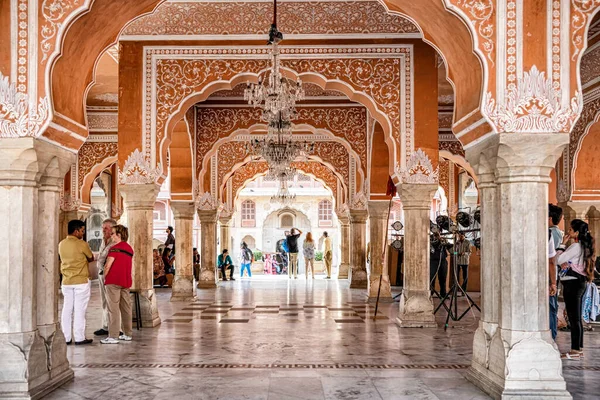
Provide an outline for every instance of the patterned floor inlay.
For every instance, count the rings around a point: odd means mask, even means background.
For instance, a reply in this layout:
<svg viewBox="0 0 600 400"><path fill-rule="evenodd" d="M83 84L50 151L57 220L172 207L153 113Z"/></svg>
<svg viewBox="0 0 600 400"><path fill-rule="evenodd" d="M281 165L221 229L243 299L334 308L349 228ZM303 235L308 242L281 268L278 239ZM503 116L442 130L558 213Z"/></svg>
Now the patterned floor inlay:
<svg viewBox="0 0 600 400"><path fill-rule="evenodd" d="M337 303L333 305L308 303L255 304L251 303L234 304L230 302L195 302L189 304L179 312L173 315L171 319L164 320L167 322L191 322L198 319L219 321L224 322L248 323L252 320L270 318L279 318L284 319L288 322L297 322L305 320L326 319L333 320L337 323L347 324L352 323L363 323L368 320L374 321L374 306L364 303L353 302L343 303ZM390 320L387 316L378 313L376 320ZM188 319L180 319L176 317L188 317Z"/></svg>
<svg viewBox="0 0 600 400"><path fill-rule="evenodd" d="M138 369L163 368L188 368L209 369L213 368L226 369L328 369L391 369L414 370L429 370L446 369L459 370L468 368L470 365L462 364L351 364L347 363L329 364L247 364L226 364L190 363L168 364L145 364L123 363L87 363L85 364L74 364L70 366L73 368L91 368L104 369L115 368Z"/></svg>

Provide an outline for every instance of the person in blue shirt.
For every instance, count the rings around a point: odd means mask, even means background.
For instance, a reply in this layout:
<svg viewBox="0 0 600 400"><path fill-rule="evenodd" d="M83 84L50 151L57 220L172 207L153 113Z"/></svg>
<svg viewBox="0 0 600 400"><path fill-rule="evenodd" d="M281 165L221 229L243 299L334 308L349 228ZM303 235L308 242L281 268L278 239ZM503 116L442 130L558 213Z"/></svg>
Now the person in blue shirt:
<svg viewBox="0 0 600 400"><path fill-rule="evenodd" d="M223 282L228 280L226 276L226 270L230 270L229 280L235 280L233 277L234 270L234 266L231 258L228 254L228 250L224 249L222 253L218 257L218 267L222 271Z"/></svg>

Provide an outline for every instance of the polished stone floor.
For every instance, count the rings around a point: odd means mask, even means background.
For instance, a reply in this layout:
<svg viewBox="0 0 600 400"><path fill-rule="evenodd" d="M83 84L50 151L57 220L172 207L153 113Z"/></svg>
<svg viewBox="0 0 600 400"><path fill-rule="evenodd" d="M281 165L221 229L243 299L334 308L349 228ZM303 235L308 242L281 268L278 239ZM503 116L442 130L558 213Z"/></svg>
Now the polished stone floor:
<svg viewBox="0 0 600 400"><path fill-rule="evenodd" d="M306 281L303 276L296 280L289 280L285 277L257 277L224 283L216 290L198 290L198 300L193 303L170 303L170 289L157 289L158 303L163 323L157 327L134 331L134 341L117 345L101 345L97 338L91 346L69 346L68 355L75 372L75 379L45 398L53 399L302 399L488 399L486 395L463 378L471 358L472 335L477 325L478 312L469 312L462 321L453 323L444 331L445 312L438 312L439 329L400 329L394 324L398 303L380 305L377 321L373 321L374 305L365 302L365 290L350 289L347 281L317 279ZM586 357L583 361L564 363L564 373L570 390L575 399L596 399L600 394L600 332L586 333ZM88 338L100 326L99 290L95 284L88 310ZM562 351L568 347L569 334L560 332L558 342ZM467 302L460 297L459 309L463 311Z"/></svg>

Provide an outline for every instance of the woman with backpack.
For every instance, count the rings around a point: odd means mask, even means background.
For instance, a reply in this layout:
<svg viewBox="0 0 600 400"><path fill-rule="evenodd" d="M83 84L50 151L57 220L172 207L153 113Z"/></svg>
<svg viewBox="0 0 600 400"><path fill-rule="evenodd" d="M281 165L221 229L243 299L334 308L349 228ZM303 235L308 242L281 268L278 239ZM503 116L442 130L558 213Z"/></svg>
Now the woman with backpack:
<svg viewBox="0 0 600 400"><path fill-rule="evenodd" d="M247 271L248 277L252 277L251 270L251 265L254 260L254 257L252 251L250 250L245 242L242 242L241 247L241 268L240 277L242 278L244 274L244 270L246 269Z"/></svg>

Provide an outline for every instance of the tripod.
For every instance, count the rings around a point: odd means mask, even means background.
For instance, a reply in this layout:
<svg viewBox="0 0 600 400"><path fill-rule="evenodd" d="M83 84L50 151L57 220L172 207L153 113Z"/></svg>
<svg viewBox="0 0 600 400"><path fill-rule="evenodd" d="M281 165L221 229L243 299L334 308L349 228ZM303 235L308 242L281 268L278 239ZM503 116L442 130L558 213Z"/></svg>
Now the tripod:
<svg viewBox="0 0 600 400"><path fill-rule="evenodd" d="M454 279L453 284L448 292L441 301L434 311L434 315L440 308L443 305L447 312L446 321L445 320L444 330L447 330L450 318L454 321L459 321L474 307L481 312L481 310L473 300L459 284L457 262L458 253L456 250L457 239L459 231L454 229L453 236L454 244L452 262L452 268ZM458 315L458 296L459 290L467 300L468 306L462 314ZM445 302L450 297L450 304L448 307ZM468 231L460 231L464 233Z"/></svg>

